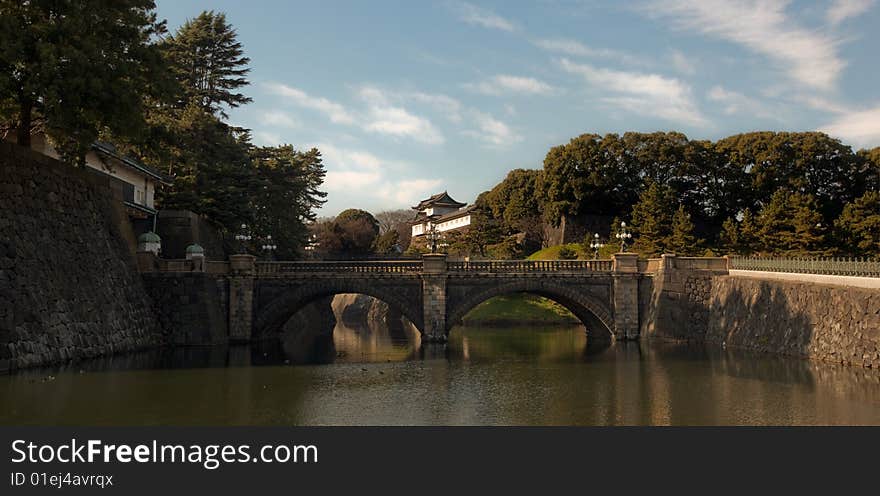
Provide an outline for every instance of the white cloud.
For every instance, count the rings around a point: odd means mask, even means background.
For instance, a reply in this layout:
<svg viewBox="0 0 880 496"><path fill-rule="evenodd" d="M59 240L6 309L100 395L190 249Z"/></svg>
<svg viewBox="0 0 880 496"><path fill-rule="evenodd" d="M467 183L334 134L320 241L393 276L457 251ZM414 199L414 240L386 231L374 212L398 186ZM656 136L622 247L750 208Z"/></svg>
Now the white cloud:
<svg viewBox="0 0 880 496"><path fill-rule="evenodd" d="M532 43L541 48L547 51L577 57L583 57L609 59L616 60L628 64L644 64L644 61L637 57L621 51L604 48L596 48L588 46L576 40L561 38L554 38L550 39L543 39L533 40Z"/></svg>
<svg viewBox="0 0 880 496"><path fill-rule="evenodd" d="M692 99L690 86L676 79L659 75L620 71L602 68L597 68L587 64L577 64L563 58L560 62L563 69L571 73L579 74L591 85L613 95L604 97L602 101L638 114L658 117L668 120L695 126L703 126L708 124Z"/></svg>
<svg viewBox="0 0 880 496"><path fill-rule="evenodd" d="M461 122L462 118L462 106L460 102L454 98L441 94L432 94L420 92L411 92L403 95L403 98L427 105L431 107L435 110L444 114L447 119L455 123Z"/></svg>
<svg viewBox="0 0 880 496"><path fill-rule="evenodd" d="M829 23L836 26L846 19L857 16L868 11L873 7L875 0L834 0L826 12L826 17Z"/></svg>
<svg viewBox="0 0 880 496"><path fill-rule="evenodd" d="M361 98L367 102L369 109L362 127L367 131L399 137L408 137L427 144L442 144L445 140L443 136L428 119L413 114L404 108L390 104L390 98L381 90L375 87L365 86L359 92Z"/></svg>
<svg viewBox="0 0 880 496"><path fill-rule="evenodd" d="M461 20L469 24L476 25L491 29L496 29L509 32L513 32L518 28L510 21L486 9L467 3L461 3L458 9Z"/></svg>
<svg viewBox="0 0 880 496"><path fill-rule="evenodd" d="M325 143L314 145L321 151L327 172L325 178L324 188L329 194L328 200L338 203L339 198L345 198L344 204L349 206L362 200L366 203L379 204L383 208L392 208L405 207L434 192L442 184L442 180L429 178L413 178L395 179L405 173L410 166L395 161L381 158L367 151L341 148Z"/></svg>
<svg viewBox="0 0 880 496"><path fill-rule="evenodd" d="M378 191L379 196L383 198L392 200L395 204L390 206L409 206L418 202L422 199L437 192L436 190L442 185L443 181L439 179L408 179L387 184Z"/></svg>
<svg viewBox="0 0 880 496"><path fill-rule="evenodd" d="M264 146L273 146L281 144L283 140L279 134L266 131L258 131L254 133L254 138L257 145Z"/></svg>
<svg viewBox="0 0 880 496"><path fill-rule="evenodd" d="M736 43L785 65L789 76L800 83L810 87L825 90L833 89L838 78L846 64L838 55L837 48L839 41L825 34L798 26L785 12L790 0L655 0L646 10L653 15L671 18L678 27Z"/></svg>
<svg viewBox="0 0 880 496"><path fill-rule="evenodd" d="M692 75L696 73L696 66L692 60L679 50L673 50L671 54L671 60L674 67L681 73L688 75Z"/></svg>
<svg viewBox="0 0 880 496"><path fill-rule="evenodd" d="M354 116L345 109L342 105L322 97L314 97L299 89L279 83L267 83L266 86L270 91L283 97L288 101L298 106L315 110L325 114L333 123L344 124L354 124L355 120Z"/></svg>
<svg viewBox="0 0 880 496"><path fill-rule="evenodd" d="M729 115L740 114L745 114L761 118L779 120L781 119L781 113L774 110L765 103L737 92L726 89L721 86L714 86L707 94L708 99L720 103L724 113Z"/></svg>
<svg viewBox="0 0 880 496"><path fill-rule="evenodd" d="M496 75L488 80L477 83L469 83L464 85L465 89L488 95L501 95L507 93L514 93L538 95L545 95L553 92L554 88L548 84L535 78L507 75Z"/></svg>
<svg viewBox="0 0 880 496"><path fill-rule="evenodd" d="M515 132L505 123L496 119L489 114L477 111L473 111L474 122L478 129L465 131L465 134L481 140L487 144L496 147L503 147L521 141L522 137Z"/></svg>
<svg viewBox="0 0 880 496"><path fill-rule="evenodd" d="M291 128L295 128L299 126L299 123L294 120L291 116L281 111L274 110L263 113L261 120L263 124L280 127Z"/></svg>
<svg viewBox="0 0 880 496"><path fill-rule="evenodd" d="M880 106L867 110L854 112L839 116L836 120L820 128L820 131L824 132L832 136L837 137L857 147L872 148L880 145Z"/></svg>

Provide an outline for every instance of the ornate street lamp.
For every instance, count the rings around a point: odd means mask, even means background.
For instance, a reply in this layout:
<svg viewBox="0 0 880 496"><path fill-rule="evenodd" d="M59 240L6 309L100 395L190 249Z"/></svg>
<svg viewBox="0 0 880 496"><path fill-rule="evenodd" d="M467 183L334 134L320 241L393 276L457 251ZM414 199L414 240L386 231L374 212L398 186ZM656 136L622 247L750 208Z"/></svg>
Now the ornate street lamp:
<svg viewBox="0 0 880 496"><path fill-rule="evenodd" d="M626 222L621 222L620 226L620 230L618 232L615 237L620 240L621 246L621 253L626 252L626 244L628 240L632 239L632 233L627 230Z"/></svg>
<svg viewBox="0 0 880 496"><path fill-rule="evenodd" d="M599 238L599 234L595 233L593 239L590 244L590 248L594 250L594 259L599 259L599 250L605 246L605 244L601 243Z"/></svg>
<svg viewBox="0 0 880 496"><path fill-rule="evenodd" d="M438 246L445 246L445 243L440 243L443 239L443 234L436 229L436 224L432 222L428 222L427 225L426 239L428 240L431 249L431 253L437 253Z"/></svg>
<svg viewBox="0 0 880 496"><path fill-rule="evenodd" d="M235 235L235 239L239 242L239 254L247 254L247 248L246 244L252 240L252 237L248 230L248 226L243 223L240 228L240 232Z"/></svg>
<svg viewBox="0 0 880 496"><path fill-rule="evenodd" d="M269 259L273 259L273 254L277 249L277 245L273 243L271 235L267 235L264 242L261 246L262 250L266 253L266 257Z"/></svg>

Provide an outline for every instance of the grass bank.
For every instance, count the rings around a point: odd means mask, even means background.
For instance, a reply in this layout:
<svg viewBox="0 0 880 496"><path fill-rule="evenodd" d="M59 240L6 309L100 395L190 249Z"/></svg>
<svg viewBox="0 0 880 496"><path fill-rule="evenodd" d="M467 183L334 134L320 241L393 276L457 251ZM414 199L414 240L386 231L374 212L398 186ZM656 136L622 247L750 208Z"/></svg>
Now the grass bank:
<svg viewBox="0 0 880 496"><path fill-rule="evenodd" d="M549 299L529 294L511 294L492 298L478 305L462 319L465 325L565 325L578 324L579 320L563 306Z"/></svg>

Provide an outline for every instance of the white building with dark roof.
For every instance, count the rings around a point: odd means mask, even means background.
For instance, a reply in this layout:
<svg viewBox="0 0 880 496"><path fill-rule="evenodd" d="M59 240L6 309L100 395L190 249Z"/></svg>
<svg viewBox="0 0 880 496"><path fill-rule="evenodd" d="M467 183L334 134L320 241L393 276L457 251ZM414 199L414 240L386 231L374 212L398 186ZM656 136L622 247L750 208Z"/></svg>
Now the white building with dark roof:
<svg viewBox="0 0 880 496"><path fill-rule="evenodd" d="M421 201L418 205L412 207L416 212L416 216L412 223L412 237L415 238L426 234L430 230L432 225L439 232L465 230L470 226L473 207L455 200L445 191Z"/></svg>
<svg viewBox="0 0 880 496"><path fill-rule="evenodd" d="M134 219L143 219L156 215L155 200L156 189L160 185L171 185L171 178L139 161L118 152L112 144L104 142L96 141L92 145L85 158L85 165L96 173L109 176L111 180L122 192L122 200L130 217ZM43 133L35 133L31 139L31 149L56 159L60 159L59 155Z"/></svg>

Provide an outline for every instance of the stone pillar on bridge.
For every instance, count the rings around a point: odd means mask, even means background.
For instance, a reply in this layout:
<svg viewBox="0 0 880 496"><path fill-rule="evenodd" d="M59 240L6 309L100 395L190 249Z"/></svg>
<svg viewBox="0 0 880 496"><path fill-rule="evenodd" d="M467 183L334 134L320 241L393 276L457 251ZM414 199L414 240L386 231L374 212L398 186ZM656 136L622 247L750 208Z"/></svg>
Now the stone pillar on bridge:
<svg viewBox="0 0 880 496"><path fill-rule="evenodd" d="M638 255L634 253L618 253L613 255L613 294L614 332L616 340L628 340L639 339L639 312L638 289L639 280L638 265Z"/></svg>
<svg viewBox="0 0 880 496"><path fill-rule="evenodd" d="M228 310L229 322L229 341L233 343L245 343L251 341L253 318L254 280L256 272L256 257L244 254L230 255L229 300Z"/></svg>
<svg viewBox="0 0 880 496"><path fill-rule="evenodd" d="M423 258L422 283L423 291L423 330L422 339L426 342L445 342L447 338L446 331L446 297L447 263L445 254L425 254Z"/></svg>

